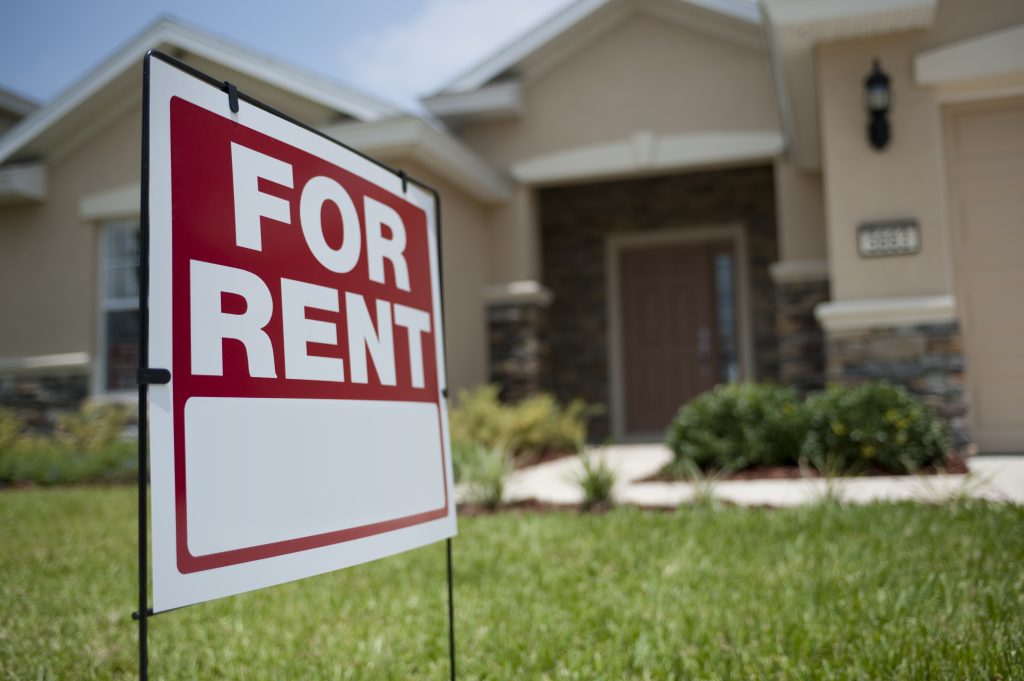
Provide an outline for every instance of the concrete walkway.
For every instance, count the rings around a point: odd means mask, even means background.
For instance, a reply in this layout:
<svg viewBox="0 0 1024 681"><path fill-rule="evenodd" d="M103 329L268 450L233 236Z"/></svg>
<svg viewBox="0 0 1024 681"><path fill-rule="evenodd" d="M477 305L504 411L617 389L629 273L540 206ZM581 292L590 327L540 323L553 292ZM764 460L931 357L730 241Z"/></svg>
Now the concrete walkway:
<svg viewBox="0 0 1024 681"><path fill-rule="evenodd" d="M864 503L879 500L910 500L933 502L957 496L967 496L1024 504L1024 457L1006 456L972 457L968 465L971 472L967 475L877 476L835 480L831 493L846 503ZM659 471L671 458L670 450L659 444L617 445L591 449L591 455L606 462L617 474L617 482L613 493L616 502L648 506L675 506L693 499L694 485L684 482L637 482ZM508 482L507 501L532 500L555 504L579 504L583 495L576 481L583 471L578 457L568 457L515 471ZM715 499L747 506L793 506L813 502L830 493L827 482L820 479L797 479L793 480L766 480L720 481L712 486Z"/></svg>

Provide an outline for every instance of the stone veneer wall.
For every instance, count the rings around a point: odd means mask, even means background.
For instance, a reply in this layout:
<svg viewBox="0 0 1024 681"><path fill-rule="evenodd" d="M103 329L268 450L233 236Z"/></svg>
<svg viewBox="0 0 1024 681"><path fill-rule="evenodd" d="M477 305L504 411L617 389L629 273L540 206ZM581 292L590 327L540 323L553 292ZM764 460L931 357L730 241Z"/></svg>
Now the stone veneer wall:
<svg viewBox="0 0 1024 681"><path fill-rule="evenodd" d="M948 421L953 432L956 448L961 449L971 441L968 418L968 395L965 383L962 338L958 322L949 322L829 333L827 338L828 376L830 381L849 383L883 379L903 385L929 403Z"/></svg>
<svg viewBox="0 0 1024 681"><path fill-rule="evenodd" d="M89 377L81 373L46 373L42 374L14 374L0 375L0 407L12 408L33 428L44 430L52 428L58 415L78 409L86 398L89 391Z"/></svg>
<svg viewBox="0 0 1024 681"><path fill-rule="evenodd" d="M609 392L606 298L607 292L605 243L608 235L741 223L746 231L750 262L755 371L758 379L776 379L778 375L774 289L768 268L777 258L773 176L770 165L542 189L539 194L544 283L554 294L549 320L550 368L544 384L562 400L580 397L588 402L608 406ZM608 412L591 421L590 438L600 441L610 433Z"/></svg>
<svg viewBox="0 0 1024 681"><path fill-rule="evenodd" d="M805 393L823 388L825 384L825 342L824 333L814 314L815 306L830 299L830 289L828 280L775 282L777 315L776 324L779 358L779 381L784 385L790 385Z"/></svg>
<svg viewBox="0 0 1024 681"><path fill-rule="evenodd" d="M487 314L489 335L489 381L500 386L502 400L515 401L535 394L543 390L542 377L547 369L548 349L546 338L548 314L547 305L536 302L503 302L489 305Z"/></svg>

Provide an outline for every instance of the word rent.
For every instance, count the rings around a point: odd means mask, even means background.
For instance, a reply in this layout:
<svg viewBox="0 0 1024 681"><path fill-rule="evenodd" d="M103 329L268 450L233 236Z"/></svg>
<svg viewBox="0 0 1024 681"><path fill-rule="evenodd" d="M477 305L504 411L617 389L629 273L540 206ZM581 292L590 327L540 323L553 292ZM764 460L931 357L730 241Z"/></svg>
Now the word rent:
<svg viewBox="0 0 1024 681"><path fill-rule="evenodd" d="M431 332L431 319L427 311L379 299L374 302L372 316L365 295L288 278L269 283L248 270L192 259L189 266L192 375L223 376L224 370L223 345L228 338L243 345L251 377L369 383L371 361L380 385L397 386L395 351L408 353L411 388L424 388L423 335ZM238 248L263 251L265 229L301 229L302 238L317 262L330 273L349 274L364 257L370 281L410 292L409 270L405 257L406 229L396 210L370 197L363 197L362 220L350 194L334 179L318 175L307 181L298 194L299 225L292 225L290 200L261 191L260 185L267 182L294 190L292 165L234 142L230 143L234 200L234 243ZM343 240L337 249L328 243L321 218L326 205L340 213ZM283 368L275 360L275 341L266 330L276 310L271 285L279 288ZM347 336L347 358L310 354L309 344L337 346L339 330ZM224 294L243 298L244 311L224 310ZM325 313L337 313L342 321L327 321ZM396 336L406 337L405 347L396 348ZM395 327L404 328L405 334L396 334ZM264 218L281 224L264 223Z"/></svg>

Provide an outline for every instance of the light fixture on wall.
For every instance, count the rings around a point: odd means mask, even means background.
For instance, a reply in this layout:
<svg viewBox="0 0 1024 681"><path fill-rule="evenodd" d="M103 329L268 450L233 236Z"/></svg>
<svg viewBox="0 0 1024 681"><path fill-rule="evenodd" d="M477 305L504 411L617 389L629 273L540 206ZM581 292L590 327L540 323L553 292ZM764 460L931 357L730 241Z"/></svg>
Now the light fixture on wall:
<svg viewBox="0 0 1024 681"><path fill-rule="evenodd" d="M864 80L864 106L869 118L867 128L868 141L875 150L882 150L888 145L890 138L890 130L888 118L892 98L890 84L890 77L881 68L877 57L873 62L872 70Z"/></svg>

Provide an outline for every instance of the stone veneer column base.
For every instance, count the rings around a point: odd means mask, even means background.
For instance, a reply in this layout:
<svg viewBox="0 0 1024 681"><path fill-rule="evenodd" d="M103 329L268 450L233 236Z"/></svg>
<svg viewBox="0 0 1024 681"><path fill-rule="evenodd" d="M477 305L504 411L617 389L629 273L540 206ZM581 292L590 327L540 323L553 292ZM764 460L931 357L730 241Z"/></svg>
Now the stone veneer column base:
<svg viewBox="0 0 1024 681"><path fill-rule="evenodd" d="M822 261L777 262L772 268L776 297L776 329L779 351L779 380L781 384L795 387L803 393L821 389L825 384L825 344L824 333L814 313L816 307L830 299L830 288L827 276L827 265Z"/></svg>
<svg viewBox="0 0 1024 681"><path fill-rule="evenodd" d="M53 373L4 374L0 376L0 407L13 408L31 427L46 430L54 426L57 416L80 408L89 393L89 377L81 372L64 373L57 372Z"/></svg>
<svg viewBox="0 0 1024 681"><path fill-rule="evenodd" d="M515 401L542 392L548 362L549 350L546 338L551 293L536 281L523 281L491 287L486 291L489 353L489 381L499 385L502 400Z"/></svg>
<svg viewBox="0 0 1024 681"><path fill-rule="evenodd" d="M885 379L906 387L936 409L949 422L957 449L962 449L971 442L968 418L968 396L965 383L962 338L958 322L949 322L896 325L859 330L832 331L827 334L827 373L829 381L848 383Z"/></svg>

